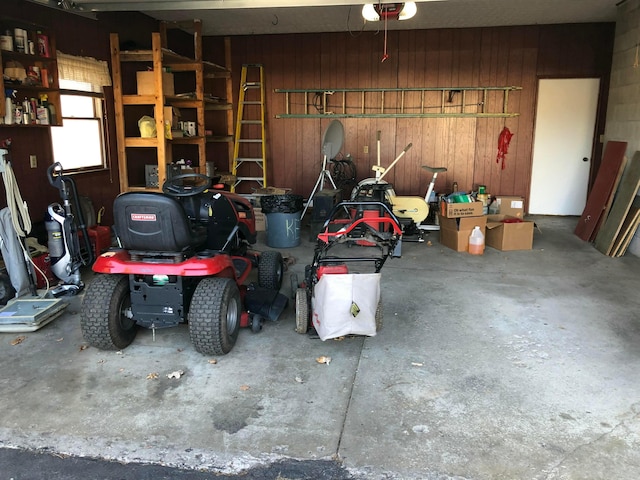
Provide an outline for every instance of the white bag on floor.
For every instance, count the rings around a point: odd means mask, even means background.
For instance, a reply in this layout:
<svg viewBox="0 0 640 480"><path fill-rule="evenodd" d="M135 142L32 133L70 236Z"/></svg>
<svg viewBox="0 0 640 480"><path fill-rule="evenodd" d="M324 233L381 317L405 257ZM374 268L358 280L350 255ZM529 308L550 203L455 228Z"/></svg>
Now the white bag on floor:
<svg viewBox="0 0 640 480"><path fill-rule="evenodd" d="M329 339L351 334L356 335L376 336L376 322L375 318L380 296L380 273L371 273L369 274L326 274L321 277L314 289L312 301L312 323L321 340Z"/></svg>

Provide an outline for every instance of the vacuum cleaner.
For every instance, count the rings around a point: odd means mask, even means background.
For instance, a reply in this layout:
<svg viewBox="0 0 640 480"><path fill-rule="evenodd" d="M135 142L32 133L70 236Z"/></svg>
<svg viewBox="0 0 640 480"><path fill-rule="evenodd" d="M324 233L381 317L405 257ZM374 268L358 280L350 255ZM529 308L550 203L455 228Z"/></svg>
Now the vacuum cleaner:
<svg viewBox="0 0 640 480"><path fill-rule="evenodd" d="M48 180L51 185L59 190L63 205L54 202L48 206L48 214L45 224L47 232L51 271L62 282L57 286L49 292L56 298L65 295L74 295L80 292L84 287L80 274L80 268L91 264L95 259L80 203L75 182L71 177L64 175L63 166L57 161L47 169Z"/></svg>

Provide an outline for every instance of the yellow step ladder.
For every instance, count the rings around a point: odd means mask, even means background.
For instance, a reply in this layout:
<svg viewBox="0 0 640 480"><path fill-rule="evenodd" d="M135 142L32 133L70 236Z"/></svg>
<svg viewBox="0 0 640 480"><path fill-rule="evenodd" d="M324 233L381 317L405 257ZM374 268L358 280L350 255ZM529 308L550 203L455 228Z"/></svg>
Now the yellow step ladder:
<svg viewBox="0 0 640 480"><path fill-rule="evenodd" d="M243 182L252 182L260 187L267 187L266 168L265 103L264 78L264 73L262 64L244 64L242 68L237 115L232 170L235 180L230 191L235 192L237 186ZM257 173L262 173L258 177Z"/></svg>

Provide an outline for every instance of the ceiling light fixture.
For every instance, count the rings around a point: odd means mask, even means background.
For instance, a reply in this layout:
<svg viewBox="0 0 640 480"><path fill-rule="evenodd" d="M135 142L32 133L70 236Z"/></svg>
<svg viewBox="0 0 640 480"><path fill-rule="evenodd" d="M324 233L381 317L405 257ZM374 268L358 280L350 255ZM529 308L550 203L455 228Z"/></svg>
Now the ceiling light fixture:
<svg viewBox="0 0 640 480"><path fill-rule="evenodd" d="M362 13L363 18L368 21L378 21L381 19L404 20L412 18L417 12L416 2L406 2L404 3L388 3L366 4L363 6Z"/></svg>

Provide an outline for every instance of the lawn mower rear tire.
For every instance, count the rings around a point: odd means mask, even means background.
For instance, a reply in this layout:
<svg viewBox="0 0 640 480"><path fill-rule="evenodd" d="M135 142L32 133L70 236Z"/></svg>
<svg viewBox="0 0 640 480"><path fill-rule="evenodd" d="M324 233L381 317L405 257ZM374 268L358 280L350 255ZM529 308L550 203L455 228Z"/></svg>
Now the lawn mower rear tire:
<svg viewBox="0 0 640 480"><path fill-rule="evenodd" d="M298 288L296 291L295 301L296 319L296 333L303 334L307 333L309 326L309 316L310 312L309 305L309 296L306 288Z"/></svg>

